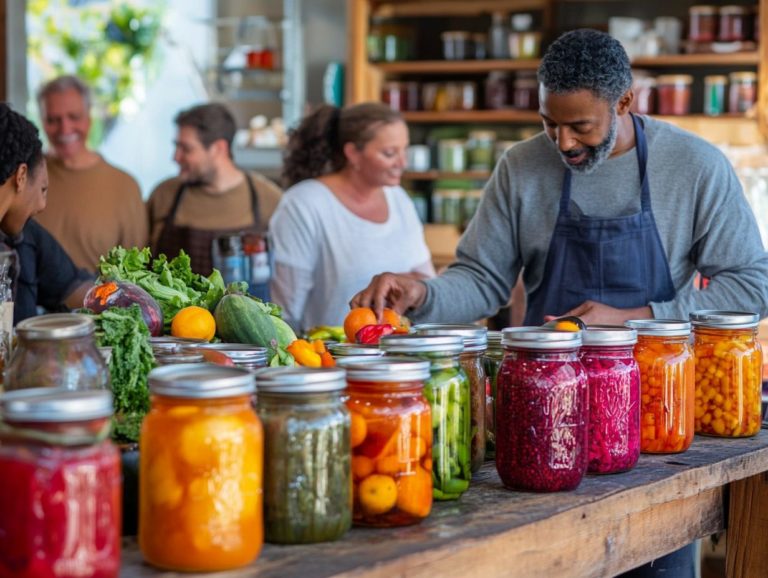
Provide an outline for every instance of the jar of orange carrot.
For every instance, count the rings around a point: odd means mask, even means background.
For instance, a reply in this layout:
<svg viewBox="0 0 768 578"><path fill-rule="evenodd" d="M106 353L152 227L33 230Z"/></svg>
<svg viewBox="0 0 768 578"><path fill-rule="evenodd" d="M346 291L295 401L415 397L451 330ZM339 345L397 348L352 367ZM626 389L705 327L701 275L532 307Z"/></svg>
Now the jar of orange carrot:
<svg viewBox="0 0 768 578"><path fill-rule="evenodd" d="M696 433L726 437L745 437L757 434L761 427L762 351L757 336L758 314L745 312L701 310L690 314L694 337L694 350L696 363L695 426Z"/></svg>
<svg viewBox="0 0 768 578"><path fill-rule="evenodd" d="M694 432L694 362L693 351L689 341L691 326L690 322L678 320L650 319L626 321L626 325L637 330L638 340L633 351L640 370L641 382L641 451L645 453L677 453L685 451L692 443Z"/></svg>
<svg viewBox="0 0 768 578"><path fill-rule="evenodd" d="M339 364L347 371L348 395L347 405L351 413L351 429L353 492L353 524L380 527L402 526L417 523L430 514L432 503L432 419L429 405L423 394L424 383L430 376L430 362L399 357L363 358L343 358Z"/></svg>

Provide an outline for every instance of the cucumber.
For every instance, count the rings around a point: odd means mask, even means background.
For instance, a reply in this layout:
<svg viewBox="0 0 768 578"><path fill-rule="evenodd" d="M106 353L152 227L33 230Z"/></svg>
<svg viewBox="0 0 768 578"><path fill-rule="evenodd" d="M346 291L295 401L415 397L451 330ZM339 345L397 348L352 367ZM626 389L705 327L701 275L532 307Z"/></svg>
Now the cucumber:
<svg viewBox="0 0 768 578"><path fill-rule="evenodd" d="M216 308L214 314L218 334L224 342L228 342L252 344L265 347L269 350L269 359L277 354L277 349L279 345L278 333L270 315L261 309L256 302L247 296L235 294L228 294L221 298Z"/></svg>

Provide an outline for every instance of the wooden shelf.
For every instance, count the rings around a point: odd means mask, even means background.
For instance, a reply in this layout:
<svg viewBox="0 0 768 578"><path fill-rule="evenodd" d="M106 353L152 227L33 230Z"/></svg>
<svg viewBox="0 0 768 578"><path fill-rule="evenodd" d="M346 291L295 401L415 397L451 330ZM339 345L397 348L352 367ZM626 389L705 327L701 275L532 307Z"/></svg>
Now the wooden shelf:
<svg viewBox="0 0 768 578"><path fill-rule="evenodd" d="M543 10L547 8L548 0L479 0L475 1L457 0L389 0L381 2L372 2L372 16L384 18L401 17L428 16L439 17L449 15L475 15L485 12L490 13L495 11L518 12L533 10Z"/></svg>
<svg viewBox="0 0 768 578"><path fill-rule="evenodd" d="M388 74L418 74L425 75L458 73L483 74L495 71L511 71L526 70L535 71L540 63L540 59L526 59L510 60L447 60L386 62L372 63L370 64L383 73Z"/></svg>
<svg viewBox="0 0 768 578"><path fill-rule="evenodd" d="M464 123L484 123L507 122L540 124L541 118L537 111L521 110L475 110L473 111L446 111L442 112L430 111L411 111L402 113L403 118L409 123L448 123L453 122Z"/></svg>
<svg viewBox="0 0 768 578"><path fill-rule="evenodd" d="M741 53L719 54L715 53L701 54L690 54L670 55L654 57L640 57L632 60L632 67L638 67L659 68L663 67L714 66L757 66L759 63L759 54L756 52L739 52Z"/></svg>
<svg viewBox="0 0 768 578"><path fill-rule="evenodd" d="M491 175L490 171L482 170L458 172L449 172L434 170L427 171L407 171L402 175L402 179L428 181L446 179L487 180Z"/></svg>

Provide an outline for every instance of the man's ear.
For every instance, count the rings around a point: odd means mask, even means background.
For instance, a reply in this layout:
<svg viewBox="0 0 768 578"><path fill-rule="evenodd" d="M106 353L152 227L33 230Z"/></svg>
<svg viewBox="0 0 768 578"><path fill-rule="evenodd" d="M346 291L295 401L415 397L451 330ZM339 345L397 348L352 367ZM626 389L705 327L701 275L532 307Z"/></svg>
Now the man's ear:
<svg viewBox="0 0 768 578"><path fill-rule="evenodd" d="M634 98L634 94L631 88L621 96L616 106L617 114L622 115L626 114L629 110Z"/></svg>
<svg viewBox="0 0 768 578"><path fill-rule="evenodd" d="M12 177L15 188L17 193L26 186L27 182L29 178L29 166L25 163L21 163L16 170L16 171Z"/></svg>
<svg viewBox="0 0 768 578"><path fill-rule="evenodd" d="M217 139L211 144L211 148L214 151L216 156L223 158L230 158L229 144L223 139Z"/></svg>

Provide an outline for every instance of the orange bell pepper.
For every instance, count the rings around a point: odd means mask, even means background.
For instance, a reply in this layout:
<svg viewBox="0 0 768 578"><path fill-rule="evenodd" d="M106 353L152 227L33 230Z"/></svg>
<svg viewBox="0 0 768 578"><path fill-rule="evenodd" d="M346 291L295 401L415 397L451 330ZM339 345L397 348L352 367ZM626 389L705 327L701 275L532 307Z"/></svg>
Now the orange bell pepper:
<svg viewBox="0 0 768 578"><path fill-rule="evenodd" d="M312 345L304 339L297 339L285 348L294 358L297 364L307 367L322 367L322 362L321 355L315 351Z"/></svg>

